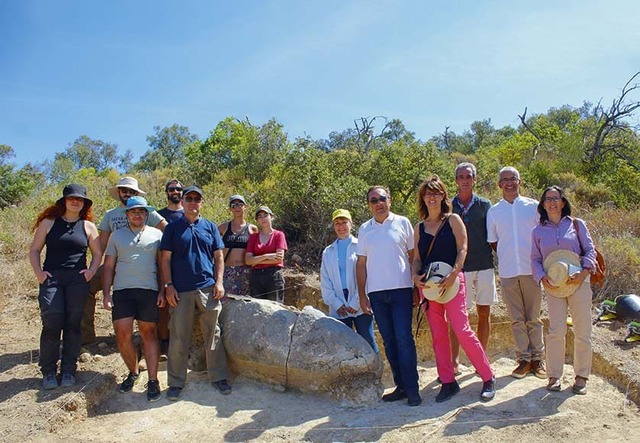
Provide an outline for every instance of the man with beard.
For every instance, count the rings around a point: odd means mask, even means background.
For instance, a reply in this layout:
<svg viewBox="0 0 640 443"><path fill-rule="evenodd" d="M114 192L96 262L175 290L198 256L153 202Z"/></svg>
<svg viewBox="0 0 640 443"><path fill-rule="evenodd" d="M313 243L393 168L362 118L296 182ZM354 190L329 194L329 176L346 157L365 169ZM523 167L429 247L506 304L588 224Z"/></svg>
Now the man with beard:
<svg viewBox="0 0 640 443"><path fill-rule="evenodd" d="M184 214L184 210L181 203L183 187L182 183L178 180L176 178L169 180L165 186L165 191L168 203L166 207L157 212L169 223L181 218Z"/></svg>
<svg viewBox="0 0 640 443"><path fill-rule="evenodd" d="M119 206L106 212L98 228L101 250L105 251L110 237L113 232L128 226L126 214L126 203L129 197L147 194L139 188L137 179L130 177L124 177L119 180L117 184L109 189L109 194L116 200L120 202ZM90 282L90 293L85 304L82 323L82 344L90 343L95 340L95 315L96 293L102 289L102 265ZM155 210L150 212L147 218L146 225L154 227L163 231L168 222Z"/></svg>

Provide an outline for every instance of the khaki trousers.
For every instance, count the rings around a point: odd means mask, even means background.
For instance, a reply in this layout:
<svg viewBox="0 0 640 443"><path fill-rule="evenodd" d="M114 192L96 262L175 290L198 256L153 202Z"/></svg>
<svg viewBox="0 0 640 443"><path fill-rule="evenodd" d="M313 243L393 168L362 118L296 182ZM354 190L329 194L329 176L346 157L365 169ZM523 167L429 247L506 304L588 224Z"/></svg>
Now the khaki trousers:
<svg viewBox="0 0 640 443"><path fill-rule="evenodd" d="M170 337L167 367L168 371L168 383L170 387L184 387L186 382L188 360L196 308L201 311L200 324L203 336L205 353L208 375L211 382L228 379L227 358L221 336L221 332L218 322L218 318L222 308L221 301L213 299L213 287L178 293L179 300L177 306L170 308L170 319L169 323Z"/></svg>
<svg viewBox="0 0 640 443"><path fill-rule="evenodd" d="M512 278L501 278L501 286L502 296L507 308L511 321L512 332L516 346L516 352L518 361L542 360L544 357L543 324L540 318L542 295L540 285L536 283L532 275L522 275Z"/></svg>
<svg viewBox="0 0 640 443"><path fill-rule="evenodd" d="M546 359L548 376L559 379L562 377L565 358L565 349L567 325L567 312L569 311L572 317L574 338L574 348L573 363L575 375L588 379L591 371L592 359L592 347L591 338L592 324L591 313L592 291L590 287L590 283L587 281L582 283L575 293L565 298L558 298L547 294L549 322L549 331L547 337Z"/></svg>

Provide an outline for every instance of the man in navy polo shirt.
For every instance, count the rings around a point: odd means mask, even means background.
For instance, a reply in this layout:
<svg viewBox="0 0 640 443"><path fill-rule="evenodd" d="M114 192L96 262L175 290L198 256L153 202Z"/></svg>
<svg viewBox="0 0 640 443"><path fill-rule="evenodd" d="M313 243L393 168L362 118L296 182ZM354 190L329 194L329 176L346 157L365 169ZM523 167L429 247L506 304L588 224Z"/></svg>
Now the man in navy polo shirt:
<svg viewBox="0 0 640 443"><path fill-rule="evenodd" d="M167 225L161 241L161 273L164 284L166 300L170 307L171 315L169 325L171 339L169 344L168 365L168 385L167 398L174 401L178 399L187 379L187 363L196 308L201 311L200 322L203 335L206 360L209 378L215 388L222 394L231 394L231 386L227 383L228 372L226 355L220 333L218 318L222 308L221 300L224 295L223 281L224 263L223 253L224 245L216 224L200 216L203 200L202 190L195 186L184 188L182 200L184 211L183 217Z"/></svg>

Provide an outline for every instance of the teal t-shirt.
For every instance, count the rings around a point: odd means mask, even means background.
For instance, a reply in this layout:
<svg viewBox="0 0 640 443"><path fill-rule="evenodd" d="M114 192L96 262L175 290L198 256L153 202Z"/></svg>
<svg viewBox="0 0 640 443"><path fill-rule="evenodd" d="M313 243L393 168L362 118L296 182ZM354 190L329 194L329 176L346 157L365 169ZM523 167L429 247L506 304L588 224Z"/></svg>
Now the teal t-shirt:
<svg viewBox="0 0 640 443"><path fill-rule="evenodd" d="M158 290L157 271L157 256L163 232L147 225L141 232L135 233L127 228L117 230L110 236L105 255L116 257L115 277L113 284L113 290L137 288L143 289Z"/></svg>

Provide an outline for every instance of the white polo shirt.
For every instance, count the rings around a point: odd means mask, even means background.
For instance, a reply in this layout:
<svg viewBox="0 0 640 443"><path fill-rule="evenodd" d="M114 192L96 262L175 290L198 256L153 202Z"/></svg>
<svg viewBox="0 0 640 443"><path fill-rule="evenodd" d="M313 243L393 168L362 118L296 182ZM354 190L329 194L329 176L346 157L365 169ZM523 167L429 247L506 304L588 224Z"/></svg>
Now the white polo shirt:
<svg viewBox="0 0 640 443"><path fill-rule="evenodd" d="M383 223L379 223L373 218L362 224L359 229L357 255L366 257L367 280L365 290L367 294L372 292L402 288L412 287L411 268L408 252L414 249L414 233L412 224L406 217L391 213Z"/></svg>
<svg viewBox="0 0 640 443"><path fill-rule="evenodd" d="M532 275L531 260L532 230L538 224L539 216L537 209L538 201L526 197L518 196L512 204L503 199L491 207L487 214L487 242L492 243L497 242L498 271L501 278L510 278L522 275Z"/></svg>

